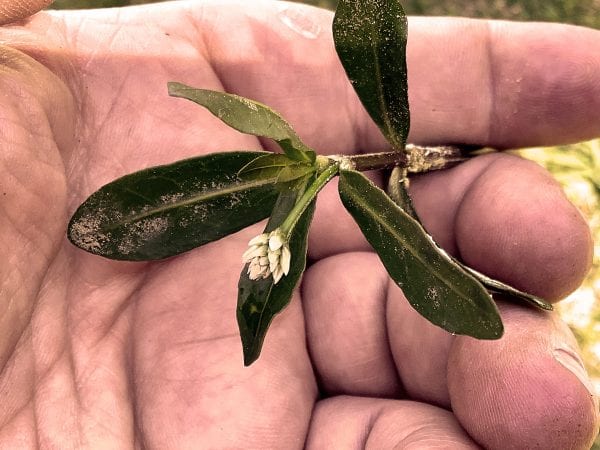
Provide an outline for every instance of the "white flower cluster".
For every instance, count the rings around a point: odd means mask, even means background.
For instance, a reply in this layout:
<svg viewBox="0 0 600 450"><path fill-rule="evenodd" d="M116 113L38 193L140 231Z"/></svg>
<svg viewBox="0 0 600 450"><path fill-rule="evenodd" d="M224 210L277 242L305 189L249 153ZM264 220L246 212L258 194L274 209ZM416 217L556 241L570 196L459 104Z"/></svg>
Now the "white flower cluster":
<svg viewBox="0 0 600 450"><path fill-rule="evenodd" d="M260 278L267 278L272 274L275 285L283 276L288 274L290 266L291 256L288 244L280 230L277 229L269 233L264 233L251 239L248 244L248 248L244 253L242 257L243 263L250 263L247 272L251 280L256 280Z"/></svg>

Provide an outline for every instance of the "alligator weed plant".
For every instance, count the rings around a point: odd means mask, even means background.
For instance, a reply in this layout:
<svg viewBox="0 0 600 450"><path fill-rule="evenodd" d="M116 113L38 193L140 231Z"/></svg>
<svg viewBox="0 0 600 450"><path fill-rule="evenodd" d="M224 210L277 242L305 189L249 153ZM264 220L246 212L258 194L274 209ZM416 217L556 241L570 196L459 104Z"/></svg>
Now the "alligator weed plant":
<svg viewBox="0 0 600 450"><path fill-rule="evenodd" d="M206 108L229 126L241 132L272 139L281 146L281 153L251 151L216 153L143 170L120 178L106 185L90 196L77 210L69 223L68 236L72 243L84 250L107 258L136 261L166 258L219 239L269 217L264 233L252 238L241 258L243 266L238 286L237 314L245 365L250 365L258 358L268 328L274 316L287 306L306 266L307 237L317 196L323 187L335 177L339 177L339 194L342 202L379 256L390 276L403 291L410 304L426 319L452 333L483 339L499 339L503 333L503 325L491 294L498 293L543 309L553 309L545 301L487 277L464 265L440 249L424 229L412 206L407 187L410 174L443 169L470 157L455 147L423 147L405 144L409 128L409 114L406 59L407 21L399 0L340 0L333 21L335 48L348 77L362 103L389 143L392 151L357 155L319 156L307 146L281 116L265 105L236 95L194 88L175 82L168 83L169 95L190 100ZM360 172L375 169L391 170L387 193L375 186Z"/></svg>

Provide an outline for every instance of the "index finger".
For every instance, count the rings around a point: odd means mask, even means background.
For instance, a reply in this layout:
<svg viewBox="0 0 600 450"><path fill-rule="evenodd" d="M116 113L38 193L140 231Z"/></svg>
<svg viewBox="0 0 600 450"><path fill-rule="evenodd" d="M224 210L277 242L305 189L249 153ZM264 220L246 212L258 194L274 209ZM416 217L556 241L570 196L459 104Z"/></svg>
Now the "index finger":
<svg viewBox="0 0 600 450"><path fill-rule="evenodd" d="M476 144L500 148L568 143L600 136L600 57L600 31L562 24L506 22L468 19L410 17L407 49L411 131L408 141L433 144L442 143ZM281 2L262 4L241 16L232 2L220 7L219 17L206 13L210 6L204 8L203 21L210 20L203 32L207 56L225 87L230 91L262 100L278 110L296 126L301 136L322 151L369 151L383 147L386 143L360 104L344 74L333 49L330 13L305 6ZM311 120L316 109L319 114L318 124Z"/></svg>
<svg viewBox="0 0 600 450"><path fill-rule="evenodd" d="M446 18L431 19L413 18L410 23L408 65L414 140L432 142L453 142L491 146L499 148L562 144L594 138L600 135L600 118L597 113L600 108L600 32L585 28L560 24L524 23Z"/></svg>

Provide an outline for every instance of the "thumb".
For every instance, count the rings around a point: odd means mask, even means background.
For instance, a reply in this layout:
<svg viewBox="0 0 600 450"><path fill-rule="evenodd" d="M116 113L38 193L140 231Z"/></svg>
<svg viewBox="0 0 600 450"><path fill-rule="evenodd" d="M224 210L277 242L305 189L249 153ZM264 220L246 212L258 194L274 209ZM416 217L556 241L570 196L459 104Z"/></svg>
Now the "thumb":
<svg viewBox="0 0 600 450"><path fill-rule="evenodd" d="M0 0L0 25L4 25L27 18L37 12L51 4L54 0Z"/></svg>

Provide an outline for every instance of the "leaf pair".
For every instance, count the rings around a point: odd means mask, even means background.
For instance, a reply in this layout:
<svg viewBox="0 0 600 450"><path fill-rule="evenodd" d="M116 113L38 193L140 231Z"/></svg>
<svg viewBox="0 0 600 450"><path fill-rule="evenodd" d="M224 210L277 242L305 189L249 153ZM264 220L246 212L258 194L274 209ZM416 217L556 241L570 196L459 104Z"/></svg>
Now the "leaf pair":
<svg viewBox="0 0 600 450"><path fill-rule="evenodd" d="M235 95L192 88L179 83L169 83L169 95L188 99L205 107L231 127L242 132L273 139L280 144L286 155L250 151L220 153L183 160L172 164L150 168L120 178L106 185L89 197L77 210L69 222L68 235L72 243L89 252L112 259L133 260L151 260L170 257L229 235L268 217L271 213L282 184L310 176L314 169L315 153L303 143L287 122L267 106Z"/></svg>
<svg viewBox="0 0 600 450"><path fill-rule="evenodd" d="M428 320L450 332L485 339L497 339L503 335L503 326L496 305L485 287L495 292L511 296L543 309L552 309L551 305L536 297L522 292L464 266L438 247L419 222L406 187L404 176L397 167L392 173L390 198L358 172L341 171L339 187L341 199L382 261L392 279L401 287L410 304ZM334 41L338 55L351 82L363 105L392 147L399 151L404 151L409 128L408 86L406 61L407 21L399 0L368 0L362 1L340 0L333 21Z"/></svg>
<svg viewBox="0 0 600 450"><path fill-rule="evenodd" d="M339 192L344 205L351 214L372 246L376 250L388 273L401 289L410 303L417 311L431 322L452 333L463 334L482 339L497 339L502 335L503 327L495 305L487 291L466 272L457 267L456 263L444 252L438 248L419 223L395 203L380 189L375 186L361 173L353 171L342 171L340 175Z"/></svg>

